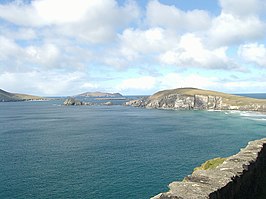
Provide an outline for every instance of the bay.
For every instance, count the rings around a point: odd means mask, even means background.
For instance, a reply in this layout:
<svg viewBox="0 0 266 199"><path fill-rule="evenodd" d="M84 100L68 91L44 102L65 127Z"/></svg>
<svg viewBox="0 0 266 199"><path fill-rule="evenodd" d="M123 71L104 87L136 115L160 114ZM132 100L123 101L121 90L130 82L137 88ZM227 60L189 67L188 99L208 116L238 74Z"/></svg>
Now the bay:
<svg viewBox="0 0 266 199"><path fill-rule="evenodd" d="M219 157L226 157L238 152L241 147L245 147L248 141L265 137L266 116L260 113L215 111L177 111L144 109L118 105L110 106L61 106L62 101L49 101L45 102L32 102L0 103L0 199L15 198L26 199L61 198L84 198L95 199L102 198L117 199L121 198L136 199L145 199L164 191L168 190L167 186L171 181L180 180L192 172L194 168L210 158Z"/></svg>

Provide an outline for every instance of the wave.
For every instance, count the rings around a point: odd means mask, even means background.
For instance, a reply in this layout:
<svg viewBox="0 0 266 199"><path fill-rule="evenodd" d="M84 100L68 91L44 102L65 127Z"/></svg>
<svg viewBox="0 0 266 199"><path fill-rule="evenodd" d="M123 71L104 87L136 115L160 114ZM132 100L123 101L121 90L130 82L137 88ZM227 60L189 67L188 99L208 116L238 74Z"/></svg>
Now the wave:
<svg viewBox="0 0 266 199"><path fill-rule="evenodd" d="M266 113L257 112L247 111L243 111L234 110L230 111L225 111L224 113L228 115L229 114L236 115L246 119L254 120L259 121L266 121Z"/></svg>

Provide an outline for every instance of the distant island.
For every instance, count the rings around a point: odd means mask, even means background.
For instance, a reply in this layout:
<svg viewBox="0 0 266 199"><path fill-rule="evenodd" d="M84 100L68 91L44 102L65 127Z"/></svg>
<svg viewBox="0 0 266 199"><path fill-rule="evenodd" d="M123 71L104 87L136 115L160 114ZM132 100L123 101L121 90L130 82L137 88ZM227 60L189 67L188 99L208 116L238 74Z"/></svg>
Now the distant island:
<svg viewBox="0 0 266 199"><path fill-rule="evenodd" d="M97 97L102 98L100 97L105 98L120 98L124 96L119 93L113 93L97 92L86 92L81 94L80 94L75 97Z"/></svg>
<svg viewBox="0 0 266 199"><path fill-rule="evenodd" d="M23 101L40 100L45 100L44 98L37 96L25 94L12 93L5 91L1 89L0 90L0 102L8 102Z"/></svg>
<svg viewBox="0 0 266 199"><path fill-rule="evenodd" d="M149 97L139 99L130 101L125 103L125 105L139 107L151 108L162 109L190 110L230 110L253 111L257 111L266 112L266 100L260 99L251 98L229 94L213 91L205 90L194 88L179 88L177 89L165 90L157 92Z"/></svg>

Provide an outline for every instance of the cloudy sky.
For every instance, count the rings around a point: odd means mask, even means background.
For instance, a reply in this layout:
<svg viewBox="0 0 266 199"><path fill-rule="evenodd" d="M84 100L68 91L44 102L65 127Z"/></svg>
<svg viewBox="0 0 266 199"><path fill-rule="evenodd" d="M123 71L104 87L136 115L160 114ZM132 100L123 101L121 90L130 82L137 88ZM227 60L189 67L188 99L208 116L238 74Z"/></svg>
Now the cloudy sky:
<svg viewBox="0 0 266 199"><path fill-rule="evenodd" d="M151 94L159 90L181 87L195 87L233 93L266 92L266 0L137 0L23 0L0 0L0 88L8 91L33 94L45 96L72 95L88 91L120 92L127 95L134 94Z"/></svg>

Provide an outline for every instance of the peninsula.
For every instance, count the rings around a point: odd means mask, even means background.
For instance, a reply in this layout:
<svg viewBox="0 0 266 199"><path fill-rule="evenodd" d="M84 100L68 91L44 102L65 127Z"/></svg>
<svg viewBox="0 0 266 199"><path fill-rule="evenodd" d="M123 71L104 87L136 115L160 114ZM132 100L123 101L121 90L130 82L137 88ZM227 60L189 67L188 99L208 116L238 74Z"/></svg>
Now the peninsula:
<svg viewBox="0 0 266 199"><path fill-rule="evenodd" d="M151 108L162 109L187 110L230 110L253 111L257 111L266 112L266 100L260 99L251 98L219 92L194 88L179 88L177 89L165 90L157 92L149 97L139 99L130 101L125 103L125 105L139 107Z"/></svg>
<svg viewBox="0 0 266 199"><path fill-rule="evenodd" d="M44 98L32 95L24 94L12 93L5 91L1 89L0 90L0 102L8 102L23 101L40 100L44 100Z"/></svg>

